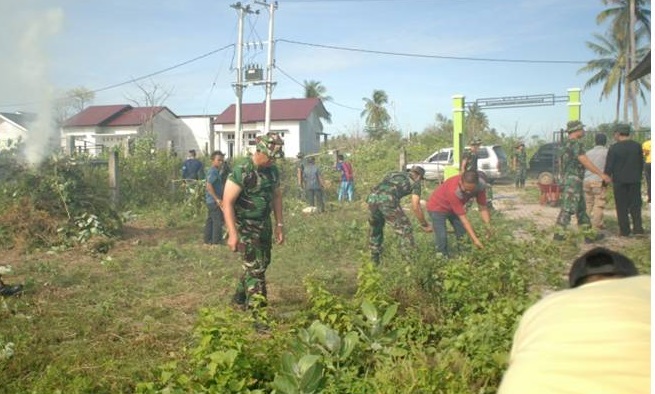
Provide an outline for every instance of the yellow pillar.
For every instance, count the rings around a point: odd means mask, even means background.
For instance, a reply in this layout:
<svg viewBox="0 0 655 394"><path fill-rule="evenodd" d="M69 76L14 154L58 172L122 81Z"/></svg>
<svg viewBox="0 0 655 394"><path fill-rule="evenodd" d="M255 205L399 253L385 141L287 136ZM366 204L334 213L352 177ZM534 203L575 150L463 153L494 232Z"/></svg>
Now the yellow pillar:
<svg viewBox="0 0 655 394"><path fill-rule="evenodd" d="M463 133L465 122L465 96L461 95L456 95L452 97L453 99L453 165L449 166L444 169L444 180L458 174L463 151Z"/></svg>
<svg viewBox="0 0 655 394"><path fill-rule="evenodd" d="M568 104L567 102L568 110L568 121L577 120L581 120L581 89L577 88L572 88L567 90L568 94Z"/></svg>

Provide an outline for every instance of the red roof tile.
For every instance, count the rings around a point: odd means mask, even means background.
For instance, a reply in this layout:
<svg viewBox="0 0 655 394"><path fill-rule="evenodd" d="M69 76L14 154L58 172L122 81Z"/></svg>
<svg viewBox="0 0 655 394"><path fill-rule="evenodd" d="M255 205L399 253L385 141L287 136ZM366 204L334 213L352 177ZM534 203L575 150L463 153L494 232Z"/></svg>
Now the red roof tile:
<svg viewBox="0 0 655 394"><path fill-rule="evenodd" d="M65 121L64 127L78 127L99 126L103 127L112 126L135 126L140 125L160 112L168 108L162 106L154 107L139 107L135 108L129 105L108 105L106 106L91 106L85 109L81 112Z"/></svg>
<svg viewBox="0 0 655 394"><path fill-rule="evenodd" d="M119 114L132 108L130 105L107 105L105 106L92 106L88 107L79 113L66 120L64 123L64 127L74 127L97 126L116 117Z"/></svg>
<svg viewBox="0 0 655 394"><path fill-rule="evenodd" d="M109 122L102 126L132 126L141 125L147 121L147 120L151 119L160 112L167 107L157 106L159 107L146 107L130 108L132 109L123 113L118 117L113 119Z"/></svg>
<svg viewBox="0 0 655 394"><path fill-rule="evenodd" d="M304 120L308 118L316 106L320 105L320 111L327 113L320 99L316 98L302 98L300 99L285 99L271 100L271 121L300 120ZM242 104L242 108L241 113L242 123L251 123L265 120L265 102L260 103ZM232 104L216 118L214 124L235 124L235 119L236 105Z"/></svg>

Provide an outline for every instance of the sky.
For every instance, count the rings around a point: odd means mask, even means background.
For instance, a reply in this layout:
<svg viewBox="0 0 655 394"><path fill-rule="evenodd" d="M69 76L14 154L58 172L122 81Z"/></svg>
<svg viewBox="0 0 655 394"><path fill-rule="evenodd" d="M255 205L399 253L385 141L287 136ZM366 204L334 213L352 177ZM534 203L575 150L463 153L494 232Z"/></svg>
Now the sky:
<svg viewBox="0 0 655 394"><path fill-rule="evenodd" d="M273 99L304 97L303 81L320 81L334 101L324 103L333 120L324 130L332 135L357 133L364 126L363 97L371 98L374 90L384 90L389 98L388 110L394 125L404 133L420 132L434 123L437 113L452 119L452 97L463 94L467 103L482 98L547 94L566 97L568 88L582 88L591 75L578 73L585 62L597 56L584 43L605 32L608 26L596 24L596 15L605 8L601 0L280 0L274 14L275 62ZM25 111L46 112L47 103L65 91L80 86L96 92L93 105L128 104L143 97L133 81L138 78L143 86L157 86L170 94L163 104L178 115L217 115L236 101L232 85L236 80L237 11L231 5L237 1L215 0L123 0L101 1L77 0L0 0L0 112ZM559 103L552 106L485 110L491 126L504 135L535 136L548 139L567 122L567 103ZM241 1L260 13L249 15L244 22L244 41L264 43L243 47L244 63L267 64L268 8L249 0ZM600 101L600 86L582 90L582 121L590 126L614 121L616 95ZM250 86L244 92L243 103L263 102L266 96L262 86ZM650 94L646 103L640 102L641 124L650 125ZM408 56L374 53L369 51L418 55ZM345 51L324 46L358 49Z"/></svg>

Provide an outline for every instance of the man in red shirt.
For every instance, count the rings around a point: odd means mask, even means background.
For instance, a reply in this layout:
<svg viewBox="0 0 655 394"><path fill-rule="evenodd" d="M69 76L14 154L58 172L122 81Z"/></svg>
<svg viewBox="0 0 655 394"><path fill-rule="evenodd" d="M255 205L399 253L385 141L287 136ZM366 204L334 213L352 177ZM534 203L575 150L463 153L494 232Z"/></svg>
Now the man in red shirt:
<svg viewBox="0 0 655 394"><path fill-rule="evenodd" d="M487 207L486 190L486 183L479 177L478 172L469 170L448 179L434 190L427 201L426 208L431 218L432 227L434 232L437 252L449 258L447 239L446 221L450 222L454 229L459 243L466 231L476 247L483 248L482 244L476 235L466 215L465 203L475 196L479 208L480 214L489 232L490 228L490 215Z"/></svg>

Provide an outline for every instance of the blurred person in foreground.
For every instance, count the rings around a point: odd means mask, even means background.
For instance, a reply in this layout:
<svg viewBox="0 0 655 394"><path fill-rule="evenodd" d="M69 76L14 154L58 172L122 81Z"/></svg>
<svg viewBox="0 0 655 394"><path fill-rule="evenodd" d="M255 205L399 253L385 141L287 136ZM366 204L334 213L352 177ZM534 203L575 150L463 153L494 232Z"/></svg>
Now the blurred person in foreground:
<svg viewBox="0 0 655 394"><path fill-rule="evenodd" d="M569 272L569 289L550 294L528 309L522 317L514 336L508 368L502 380L498 394L554 394L567 393L640 394L650 393L650 290L651 276L640 275L634 263L624 255L601 247L595 247L576 259Z"/></svg>
<svg viewBox="0 0 655 394"><path fill-rule="evenodd" d="M395 232L400 238L402 253L408 253L415 245L411 222L400 205L400 200L404 197L411 194L411 205L413 213L419 221L421 228L427 232L431 232L432 228L426 220L420 202L422 186L421 182L426 172L421 166L413 166L409 172L389 172L380 183L373 188L367 198L369 213L369 246L373 262L378 265L383 250L382 246L384 237L383 231L386 221L391 224Z"/></svg>
<svg viewBox="0 0 655 394"><path fill-rule="evenodd" d="M436 251L446 257L449 257L446 221L450 222L455 231L456 239L459 246L464 235L468 234L475 246L483 249L483 245L475 233L471 224L467 217L465 205L472 197L476 199L481 217L486 226L488 235L490 232L490 215L486 198L486 184L476 171L468 170L462 174L454 176L435 188L425 206L431 219L432 227L435 235Z"/></svg>
<svg viewBox="0 0 655 394"><path fill-rule="evenodd" d="M283 141L278 135L270 133L258 138L254 154L236 159L224 190L223 203L225 222L228 232L227 244L231 251L242 251L243 273L238 283L233 300L235 304L244 307L265 306L267 294L265 273L271 261L272 239L274 234L277 245L284 243L282 200L279 171L275 163L275 159L282 156ZM276 224L272 225L271 210L275 218Z"/></svg>

